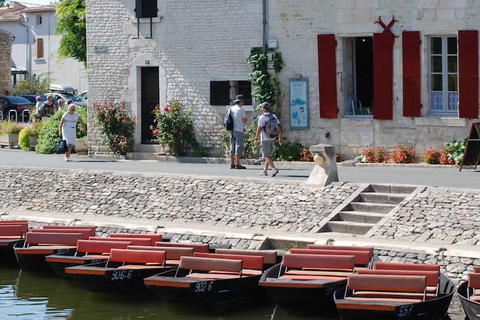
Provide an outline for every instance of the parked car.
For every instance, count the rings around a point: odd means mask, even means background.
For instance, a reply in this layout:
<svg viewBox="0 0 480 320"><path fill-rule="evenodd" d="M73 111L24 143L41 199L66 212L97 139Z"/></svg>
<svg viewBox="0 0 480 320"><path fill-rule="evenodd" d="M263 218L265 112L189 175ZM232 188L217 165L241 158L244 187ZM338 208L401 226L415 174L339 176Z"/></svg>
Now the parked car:
<svg viewBox="0 0 480 320"><path fill-rule="evenodd" d="M87 103L76 95L76 91L73 87L65 85L57 84L51 84L50 87L51 92L46 94L47 95L52 95L54 100L58 101L59 99L63 99L66 103L70 100L72 100L74 104L80 107L86 107Z"/></svg>
<svg viewBox="0 0 480 320"><path fill-rule="evenodd" d="M31 114L35 108L35 104L31 102L27 99L23 97L15 96L0 96L0 107L2 110L4 120L5 119L9 119L15 121L15 120L22 121L22 116L23 110L29 110ZM27 122L30 118L29 113L26 112L23 121ZM17 113L17 117L15 117L14 112L10 113L10 110L15 110Z"/></svg>
<svg viewBox="0 0 480 320"><path fill-rule="evenodd" d="M86 91L84 91L80 93L79 92L78 97L80 97L82 100L87 101L88 99L88 92Z"/></svg>

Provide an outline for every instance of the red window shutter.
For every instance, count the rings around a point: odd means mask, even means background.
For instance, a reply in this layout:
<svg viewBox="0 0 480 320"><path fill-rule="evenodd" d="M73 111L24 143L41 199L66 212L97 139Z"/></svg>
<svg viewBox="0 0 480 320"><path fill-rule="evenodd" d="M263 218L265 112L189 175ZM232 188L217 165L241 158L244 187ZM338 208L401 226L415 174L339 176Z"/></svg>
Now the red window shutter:
<svg viewBox="0 0 480 320"><path fill-rule="evenodd" d="M478 30L460 30L458 34L459 81L459 118L478 118L478 88L479 84L478 75Z"/></svg>
<svg viewBox="0 0 480 320"><path fill-rule="evenodd" d="M386 33L374 33L374 100L373 113L374 119L383 120L393 120L393 53L394 35L388 32Z"/></svg>
<svg viewBox="0 0 480 320"><path fill-rule="evenodd" d="M403 79L403 115L406 117L421 117L421 103L420 80L421 73L420 70L421 65L420 58L420 47L421 43L419 31L404 31L402 34L402 41Z"/></svg>
<svg viewBox="0 0 480 320"><path fill-rule="evenodd" d="M332 34L326 34L322 35L318 35L318 63L319 85L320 107L320 118L324 118L333 119L337 118L338 113L337 102L336 71L335 46L336 48L335 36Z"/></svg>

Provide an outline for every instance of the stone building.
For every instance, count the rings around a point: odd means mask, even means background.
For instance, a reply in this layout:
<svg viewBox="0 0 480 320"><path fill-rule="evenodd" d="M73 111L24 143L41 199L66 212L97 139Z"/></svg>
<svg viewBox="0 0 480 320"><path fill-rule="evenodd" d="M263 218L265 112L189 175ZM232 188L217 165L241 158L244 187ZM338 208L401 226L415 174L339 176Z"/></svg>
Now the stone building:
<svg viewBox="0 0 480 320"><path fill-rule="evenodd" d="M419 154L430 147L441 147L444 142L463 139L467 136L471 121L478 118L478 39L480 2L463 0L308 0L300 1L276 0L202 1L180 0L87 0L87 26L89 101L124 100L138 117L136 132L136 151L156 151L150 144L151 134L148 128L152 122L151 109L157 104L163 105L172 98L194 107L194 119L198 140L215 154L223 154L220 144L226 101L217 96L233 98L238 92L249 94L252 89L248 79L251 68L246 61L252 49L267 45L284 56L285 66L279 76L282 92L280 114L286 136L292 141L298 140L306 146L327 142L335 145L339 153L349 156L358 155L366 146L377 146L392 149L397 144L413 146ZM106 152L97 129L89 131L90 153ZM254 118L253 106L246 106L249 119Z"/></svg>
<svg viewBox="0 0 480 320"><path fill-rule="evenodd" d="M0 50L0 94L2 94L6 91L11 91L10 63L11 59L12 47L11 49L12 41L12 34L4 30L0 29L0 46L3 50Z"/></svg>

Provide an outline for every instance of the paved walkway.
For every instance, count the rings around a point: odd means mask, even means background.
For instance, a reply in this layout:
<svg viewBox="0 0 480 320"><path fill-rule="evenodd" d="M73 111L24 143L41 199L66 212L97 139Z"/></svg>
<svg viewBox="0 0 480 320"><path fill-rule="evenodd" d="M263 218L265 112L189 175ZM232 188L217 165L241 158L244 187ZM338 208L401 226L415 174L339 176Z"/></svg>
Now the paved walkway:
<svg viewBox="0 0 480 320"><path fill-rule="evenodd" d="M99 159L90 158L85 156L73 156L74 162L64 163L62 155L42 155L32 152L15 149L0 149L0 166L44 167L51 168L65 168L85 170L102 170L132 172L155 173L185 174L192 176L202 175L224 177L236 177L271 180L272 179L306 181L314 164L298 163L279 163L280 173L276 178L266 177L259 177L258 173L262 168L258 165L247 165L247 170L231 170L228 165L222 164L181 163L177 162L147 161L136 161L120 160L111 158ZM480 168L476 170L470 169L465 169L460 172L455 168L449 168L387 167L364 167L344 166L340 165L338 169L340 182L403 184L431 186L450 188L480 189Z"/></svg>

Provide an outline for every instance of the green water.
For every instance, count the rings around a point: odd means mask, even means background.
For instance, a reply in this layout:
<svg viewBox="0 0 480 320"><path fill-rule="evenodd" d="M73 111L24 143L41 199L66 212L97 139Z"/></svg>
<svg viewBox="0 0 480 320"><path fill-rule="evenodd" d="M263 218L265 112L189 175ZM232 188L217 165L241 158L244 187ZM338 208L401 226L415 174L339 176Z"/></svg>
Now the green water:
<svg viewBox="0 0 480 320"><path fill-rule="evenodd" d="M266 301L254 305L249 303L238 306L232 306L221 309L200 309L196 306L169 304L161 302L153 296L132 296L124 294L96 293L85 290L72 281L58 278L52 273L41 274L22 271L16 268L0 267L0 320L45 320L49 319L56 320L62 319L83 320L125 320L148 319L186 319L251 320L263 320L272 319L281 320L304 319L330 320L338 318L334 316L327 316L320 310L295 310L276 307L273 303ZM457 320L464 319L463 313L458 306L458 301L454 297L454 305L451 310L449 319Z"/></svg>

